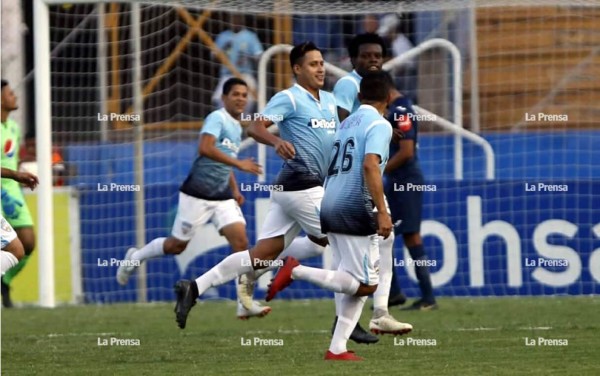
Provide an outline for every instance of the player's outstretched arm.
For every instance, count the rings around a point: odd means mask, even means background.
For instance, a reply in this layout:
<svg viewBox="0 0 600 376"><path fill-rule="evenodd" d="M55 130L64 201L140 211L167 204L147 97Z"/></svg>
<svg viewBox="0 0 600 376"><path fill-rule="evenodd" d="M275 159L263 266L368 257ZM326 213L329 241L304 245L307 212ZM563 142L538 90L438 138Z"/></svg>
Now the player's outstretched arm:
<svg viewBox="0 0 600 376"><path fill-rule="evenodd" d="M392 224L391 219L387 211L384 198L383 185L380 169L380 155L368 153L365 157L363 164L365 182L378 211L378 235L382 236L386 238L390 235L392 228Z"/></svg>
<svg viewBox="0 0 600 376"><path fill-rule="evenodd" d="M385 168L384 173L389 173L401 167L414 157L414 140L410 139L403 139L399 141L399 149L388 161Z"/></svg>
<svg viewBox="0 0 600 376"><path fill-rule="evenodd" d="M6 178L14 180L28 187L33 190L39 183L38 177L35 175L28 172L24 172L16 171L6 168L2 167L1 170L1 174L2 178Z"/></svg>
<svg viewBox="0 0 600 376"><path fill-rule="evenodd" d="M199 154L206 157L221 163L223 163L236 168L242 171L257 175L262 173L262 167L251 158L240 160L231 157L219 150L216 146L216 137L210 134L203 133L201 137L199 148Z"/></svg>
<svg viewBox="0 0 600 376"><path fill-rule="evenodd" d="M292 144L269 132L267 128L273 124L273 122L269 120L256 120L251 123L248 129L248 135L253 138L258 142L266 145L274 147L278 155L284 159L292 159L295 155L295 150Z"/></svg>

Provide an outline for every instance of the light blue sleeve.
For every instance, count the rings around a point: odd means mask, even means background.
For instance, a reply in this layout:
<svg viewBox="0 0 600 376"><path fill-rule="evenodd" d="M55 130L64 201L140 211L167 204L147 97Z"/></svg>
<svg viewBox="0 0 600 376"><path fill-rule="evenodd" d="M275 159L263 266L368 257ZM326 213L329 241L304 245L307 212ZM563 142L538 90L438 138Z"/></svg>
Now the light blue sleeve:
<svg viewBox="0 0 600 376"><path fill-rule="evenodd" d="M357 98L358 90L355 82L350 78L343 78L338 81L334 87L333 91L337 104L337 106L342 108L349 112L352 112L354 102Z"/></svg>
<svg viewBox="0 0 600 376"><path fill-rule="evenodd" d="M391 141L392 133L392 128L387 120L382 119L374 121L367 129L366 132L365 154L378 154L382 159L389 154L389 145Z"/></svg>
<svg viewBox="0 0 600 376"><path fill-rule="evenodd" d="M206 117L202 128L200 134L209 134L214 136L218 140L220 136L223 129L224 124L224 120L222 116L216 110Z"/></svg>
<svg viewBox="0 0 600 376"><path fill-rule="evenodd" d="M282 121L291 116L295 111L295 107L291 97L293 94L287 90L275 94L267 104L265 108L261 113L271 118L278 118L282 120Z"/></svg>
<svg viewBox="0 0 600 376"><path fill-rule="evenodd" d="M215 41L215 43L219 49L224 49L225 45L231 40L230 35L231 35L231 31L227 30L225 30L218 35Z"/></svg>

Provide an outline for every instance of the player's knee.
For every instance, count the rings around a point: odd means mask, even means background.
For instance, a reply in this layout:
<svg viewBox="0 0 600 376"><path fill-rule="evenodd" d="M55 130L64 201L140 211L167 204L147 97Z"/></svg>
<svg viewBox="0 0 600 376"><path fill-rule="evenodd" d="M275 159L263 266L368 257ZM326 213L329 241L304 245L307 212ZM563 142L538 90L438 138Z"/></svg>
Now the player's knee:
<svg viewBox="0 0 600 376"><path fill-rule="evenodd" d="M361 284L359 287L359 288L355 294L355 296L365 296L373 294L377 289L378 285L369 285Z"/></svg>
<svg viewBox="0 0 600 376"><path fill-rule="evenodd" d="M233 252L240 252L248 249L249 245L249 244L248 240L246 236L241 236L243 237L238 237L231 239L230 244L231 247Z"/></svg>
<svg viewBox="0 0 600 376"><path fill-rule="evenodd" d="M312 235L308 235L308 238L314 243L321 247L325 247L328 245L328 241L327 237L319 238L316 237Z"/></svg>
<svg viewBox="0 0 600 376"><path fill-rule="evenodd" d="M164 252L167 254L179 254L183 252L186 248L189 241L185 241L171 237L165 240L164 247Z"/></svg>
<svg viewBox="0 0 600 376"><path fill-rule="evenodd" d="M21 241L17 238L10 243L6 246L5 251L9 252L17 258L17 260L21 260L25 255L25 251Z"/></svg>

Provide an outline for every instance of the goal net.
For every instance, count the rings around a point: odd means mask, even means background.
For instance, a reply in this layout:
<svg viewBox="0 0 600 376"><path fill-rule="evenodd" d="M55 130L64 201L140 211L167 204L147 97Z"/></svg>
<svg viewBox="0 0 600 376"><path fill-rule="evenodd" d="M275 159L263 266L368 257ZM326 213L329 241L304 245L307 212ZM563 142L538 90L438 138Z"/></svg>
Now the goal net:
<svg viewBox="0 0 600 376"><path fill-rule="evenodd" d="M174 299L172 287L177 280L201 275L230 253L230 247L210 223L198 233L182 256L153 259L146 264L144 287L134 277L125 288L116 284L114 260L122 259L127 249L170 234L177 206L178 189L197 153L199 131L206 116L216 108L214 92L224 74L251 77L255 101L263 92L266 99L293 83L286 52L272 55L261 73L257 63L270 47L312 40L323 50L326 62L346 72L353 69L345 46L356 33L377 32L388 42L389 69L398 88L433 119L420 122L418 157L426 180L422 228L425 250L435 265L430 269L435 291L438 296L597 294L600 277L600 169L599 165L600 67L600 8L592 1L343 1L287 1L214 1L142 2L137 16L133 2L50 4L52 123L53 146L61 149L67 170L64 182L78 193L82 296L87 303ZM260 147L248 139L239 155L257 157L265 164L266 176L257 178L235 171L239 184L272 183L282 163L271 148ZM250 243L254 245L268 206L268 193L250 189L243 207ZM420 296L413 269L408 265L401 239L396 239L395 262L400 284L409 296ZM328 292L304 283L295 283L281 296L285 298L314 298L330 296ZM237 50L221 41L220 36L244 30L251 36ZM235 298L235 287L232 282L209 292L208 298ZM330 91L342 72L330 68L325 89ZM328 255L307 261L309 265L328 266ZM136 161L136 150L142 155L143 170ZM264 294L265 283L260 284L257 296Z"/></svg>

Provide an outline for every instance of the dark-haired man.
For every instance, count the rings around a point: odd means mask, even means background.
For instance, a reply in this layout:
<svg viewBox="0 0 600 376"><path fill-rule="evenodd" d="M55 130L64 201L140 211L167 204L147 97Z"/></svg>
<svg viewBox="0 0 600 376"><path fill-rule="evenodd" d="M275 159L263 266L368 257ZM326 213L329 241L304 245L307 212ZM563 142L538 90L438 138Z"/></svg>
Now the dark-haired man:
<svg viewBox="0 0 600 376"><path fill-rule="evenodd" d="M242 129L239 121L246 105L248 96L247 84L242 79L231 78L224 83L222 98L224 107L209 114L206 118L200 134L198 154L186 179L180 187L178 208L171 236L155 239L140 249L130 248L127 252L117 271L116 277L119 284L126 285L130 276L143 261L169 254L176 255L182 253L199 228L209 221L213 223L221 235L227 239L234 253L247 249L248 245L245 220L240 208L244 200L240 192L232 168L257 175L263 170L252 158L238 160L237 155L241 139ZM271 311L255 302L248 310L238 305L238 317L242 319L254 316L262 317Z"/></svg>
<svg viewBox="0 0 600 376"><path fill-rule="evenodd" d="M323 185L326 175L335 132L338 122L335 99L332 94L321 90L325 79L324 61L320 49L310 41L294 46L290 54L290 64L297 84L274 95L258 119L251 123L248 134L259 142L274 147L278 155L284 160L282 168L273 186L277 188L271 192L271 202L258 242L252 249L230 255L212 269L195 280L178 282L176 286L177 301L176 310L176 320L181 328L185 327L188 314L198 296L203 294L208 288L220 285L244 274L253 274L255 270L275 266L282 260L276 260L285 249L284 255L307 257L322 254L327 242L326 236L321 232L319 213L324 190ZM265 129L275 123L279 124L280 136L276 136ZM308 237L295 238L302 229Z"/></svg>
<svg viewBox="0 0 600 376"><path fill-rule="evenodd" d="M372 33L358 34L351 40L348 46L348 51L354 70L336 83L334 90L338 104L338 113L341 119L356 111L360 105L358 95L362 78L365 74L381 71L385 54L385 42L379 35ZM395 237L393 233L387 238L379 238L380 256L380 285L373 297L373 305L374 311L370 326L370 330L380 331L383 320L392 323L396 320L389 314L388 307L404 303L406 299L402 293L390 293L390 288L393 277L393 248Z"/></svg>
<svg viewBox="0 0 600 376"><path fill-rule="evenodd" d="M18 264L6 272L2 278L1 282L2 302L3 306L8 308L13 306L10 296L10 284L15 277L26 265L35 247L35 236L32 218L18 181L2 178L2 214L15 231L24 248L25 255ZM1 80L1 121L2 125L1 134L2 151L1 166L17 172L19 168L19 151L21 139L20 127L15 121L9 118L10 113L18 109L17 97L6 80Z"/></svg>
<svg viewBox="0 0 600 376"><path fill-rule="evenodd" d="M297 279L304 280L343 295L336 301L337 321L330 347L325 356L325 360L363 360L352 352L347 351L346 344L359 319L366 297L376 291L379 279L379 237L387 238L392 232L392 224L383 193L382 172L387 162L392 131L390 124L382 116L388 105L392 81L386 73L381 71L366 74L360 85L360 98L362 106L339 125L332 150L320 215L322 230L327 235L330 242L337 270L328 270L303 266L294 257L288 257L269 287L267 302ZM403 334L412 331L412 325L391 320L392 322L378 321L381 333Z"/></svg>

